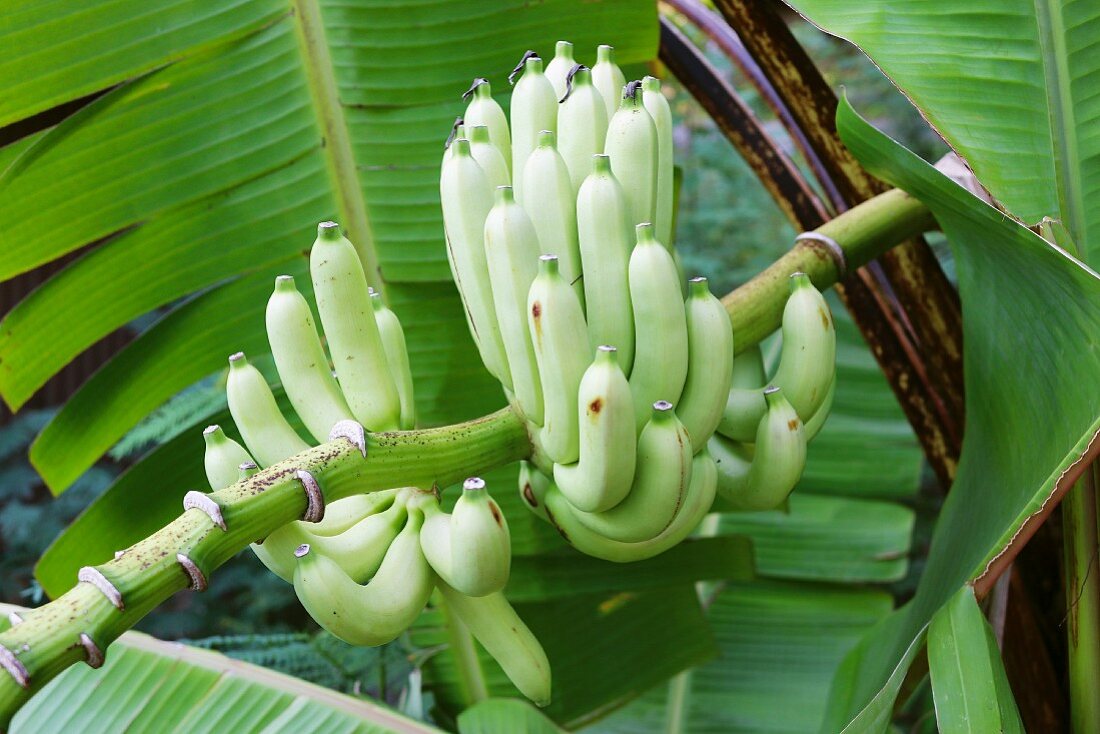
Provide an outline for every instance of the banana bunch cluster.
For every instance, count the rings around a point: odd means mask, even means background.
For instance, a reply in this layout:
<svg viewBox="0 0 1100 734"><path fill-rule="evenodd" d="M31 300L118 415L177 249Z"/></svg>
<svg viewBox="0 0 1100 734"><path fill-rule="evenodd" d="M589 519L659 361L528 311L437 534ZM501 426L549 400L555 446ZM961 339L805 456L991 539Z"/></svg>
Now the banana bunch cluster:
<svg viewBox="0 0 1100 734"><path fill-rule="evenodd" d="M351 496L330 503L319 516L291 522L250 547L273 573L293 585L301 604L322 627L350 644L375 646L394 640L414 622L437 588L450 610L499 662L520 691L541 705L550 701L550 669L542 647L503 596L512 558L507 520L479 478L469 478L451 514L441 510L438 491L407 487ZM333 222L322 223L310 256L311 277L329 354L322 345L309 306L289 275L278 277L265 314L268 337L278 374L295 412L318 444L349 427L379 431L412 429L415 423L412 381L403 331L398 318L368 286L357 252ZM225 435L218 425L206 429L205 469L211 489L219 489L310 448L282 414L263 375L239 353L230 357L227 393L229 408L247 449ZM315 480L305 472L298 474L304 486Z"/></svg>

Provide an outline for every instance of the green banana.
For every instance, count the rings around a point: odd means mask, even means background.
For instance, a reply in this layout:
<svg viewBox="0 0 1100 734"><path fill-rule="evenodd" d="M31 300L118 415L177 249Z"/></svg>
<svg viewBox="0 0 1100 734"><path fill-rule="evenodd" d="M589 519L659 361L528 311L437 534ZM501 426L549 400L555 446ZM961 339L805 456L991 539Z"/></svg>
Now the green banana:
<svg viewBox="0 0 1100 734"><path fill-rule="evenodd" d="M226 389L229 408L235 423L252 457L262 466L269 466L308 449L309 445L292 428L280 411L274 397L263 376L255 367L249 364L243 352L238 352L229 358L230 367Z"/></svg>
<svg viewBox="0 0 1100 734"><path fill-rule="evenodd" d="M274 290L268 302L266 312L266 326L269 342L281 382L296 412L317 442L327 441L329 432L335 423L352 418L352 414L334 377L316 330L309 304L297 290L292 276L283 275L276 278Z"/></svg>
<svg viewBox="0 0 1100 734"><path fill-rule="evenodd" d="M773 386L765 389L764 394L768 404L768 410L758 429L750 467L747 472L729 473L720 467L719 493L737 510L744 511L773 509L781 504L795 487L804 469L806 457L806 442L801 421L797 413L783 395L781 389Z"/></svg>
<svg viewBox="0 0 1100 734"><path fill-rule="evenodd" d="M540 434L541 444L547 456L556 463L571 463L578 458L578 430L577 397L580 381L590 361L587 332L583 311L574 291L559 273L559 259L553 255L540 255L539 270L530 287L527 304L528 325L538 367L543 399L543 423Z"/></svg>
<svg viewBox="0 0 1100 734"><path fill-rule="evenodd" d="M488 178L490 187L494 190L499 186L510 185L511 181L506 163L497 147L490 142L488 126L480 125L467 127L471 148L471 154Z"/></svg>
<svg viewBox="0 0 1100 734"><path fill-rule="evenodd" d="M635 360L629 377L639 432L649 415L649 406L659 400L675 403L679 401L688 370L688 344L686 312L674 262L667 249L653 238L652 224L640 224L636 227L637 243L629 260L629 285L635 328Z"/></svg>
<svg viewBox="0 0 1100 734"><path fill-rule="evenodd" d="M521 460L518 479L518 487L520 495L526 507L535 514L545 520L549 520L545 508L545 496L551 485L551 479L541 472L532 462Z"/></svg>
<svg viewBox="0 0 1100 734"><path fill-rule="evenodd" d="M463 116L467 132L479 125L487 127L490 141L495 148L501 153L510 177L511 173L511 143L507 117L499 104L493 99L489 82L483 78L477 78L468 91L463 94L463 98L470 100Z"/></svg>
<svg viewBox="0 0 1100 734"><path fill-rule="evenodd" d="M592 84L591 71L585 65L577 64L572 68L567 76L568 91L560 103L557 116L558 148L569 171L574 196L592 169L592 156L603 153L608 123L606 108L599 92Z"/></svg>
<svg viewBox="0 0 1100 734"><path fill-rule="evenodd" d="M208 482L213 491L232 485L239 480L239 465L252 461L252 457L240 444L226 436L220 426L212 425L203 430L205 447L204 466Z"/></svg>
<svg viewBox="0 0 1100 734"><path fill-rule="evenodd" d="M558 105L552 85L543 72L543 61L532 51L528 51L509 77L510 81L522 69L522 74L513 89L510 107L512 156L512 179L517 201L523 202L522 182L524 165L536 146L539 132L546 130L556 131Z"/></svg>
<svg viewBox="0 0 1100 734"><path fill-rule="evenodd" d="M610 156L612 168L615 176L623 187L629 207L631 224L652 223L656 221L657 184L659 160L659 147L656 127L653 120L643 104L640 82L629 82L623 90L620 106L610 120L604 150Z"/></svg>
<svg viewBox="0 0 1100 734"><path fill-rule="evenodd" d="M390 372L394 376L400 403L400 415L399 426L401 430L412 430L416 424L415 411L414 387L404 331L396 314L386 306L380 294L369 289L376 320Z"/></svg>
<svg viewBox="0 0 1100 734"><path fill-rule="evenodd" d="M309 545L302 545L295 552L297 559L293 579L294 587L300 601L313 618L326 630L350 644L376 646L393 640L411 625L426 605L434 584L434 579L419 544L419 533L422 522L422 514L411 512L404 527L387 550L378 571L366 585L360 585L347 575L336 561L312 550Z"/></svg>
<svg viewBox="0 0 1100 734"><path fill-rule="evenodd" d="M823 426L828 417L835 397L836 379L834 378L827 389L825 398L812 417L804 423L804 433L807 443L808 443L816 436Z"/></svg>
<svg viewBox="0 0 1100 734"><path fill-rule="evenodd" d="M508 602L501 591L481 597L470 597L449 586L445 581L437 579L437 586L449 611L463 623L478 641L497 662L511 681L521 693L539 706L547 706L551 697L551 673L548 659L541 645Z"/></svg>
<svg viewBox="0 0 1100 734"><path fill-rule="evenodd" d="M835 329L827 303L805 273L797 272L790 277L791 293L784 309L782 325L783 349L779 365L772 383L782 388L784 395L804 421L813 416L824 401L835 374Z"/></svg>
<svg viewBox="0 0 1100 734"><path fill-rule="evenodd" d="M511 375L496 314L485 249L485 226L487 216L493 205L494 193L483 171L473 158L468 140L458 139L449 148L454 152L441 169L440 192L449 265L464 305L468 324L484 365L509 390L512 386Z"/></svg>
<svg viewBox="0 0 1100 734"><path fill-rule="evenodd" d="M573 507L586 512L600 512L612 509L628 496L635 474L637 439L633 400L627 380L619 365L615 347L599 346L593 362L584 373L579 385L576 407L579 417L579 460L572 464L554 464L554 482Z"/></svg>
<svg viewBox="0 0 1100 734"><path fill-rule="evenodd" d="M716 462L718 473L718 494L724 499L729 500L744 489L747 484L749 474L752 468L756 445L730 439L716 432L708 441L707 449Z"/></svg>
<svg viewBox="0 0 1100 734"><path fill-rule="evenodd" d="M356 420L372 432L397 429L400 417L400 400L394 380L390 372L370 300L367 283L361 262L352 243L342 236L335 222L323 222L318 227L318 235L310 254L310 270L319 314L341 390Z"/></svg>
<svg viewBox="0 0 1100 734"><path fill-rule="evenodd" d="M450 514L443 512L435 496L426 496L420 500L418 506L426 515L420 537L422 549L432 569L449 585L467 596L481 597L502 590L507 582L510 570L511 549L508 525L501 510L485 489L485 482L479 478L469 478L463 484L463 493Z"/></svg>
<svg viewBox="0 0 1100 734"><path fill-rule="evenodd" d="M407 523L408 515L405 497L398 496L387 509L368 515L342 533L325 536L311 533L301 539L298 543L309 543L313 551L333 560L338 564L351 580L359 584L365 583L377 573L389 548ZM268 546L270 539L262 545Z"/></svg>
<svg viewBox="0 0 1100 734"><path fill-rule="evenodd" d="M668 101L662 93L660 81L653 76L645 76L642 81L642 93L643 105L654 121L658 151L656 193L655 226L657 239L671 249L673 245L673 190L674 184L672 122L671 111Z"/></svg>
<svg viewBox="0 0 1100 734"><path fill-rule="evenodd" d="M543 419L543 401L536 359L526 320L527 296L536 274L539 243L533 224L522 206L515 202L511 187L499 187L495 202L486 219L484 240L496 317L500 327L512 381L512 391L526 419L540 426Z"/></svg>
<svg viewBox="0 0 1100 734"><path fill-rule="evenodd" d="M636 465L633 483L626 498L611 509L600 513L574 512L579 522L605 538L630 543L649 540L659 535L672 522L690 484L692 458L690 438L673 410L672 404L666 401L659 401L653 404L652 416L638 438Z"/></svg>
<svg viewBox="0 0 1100 734"><path fill-rule="evenodd" d="M751 443L755 440L756 430L766 410L766 403L761 389L768 383L759 344L755 344L735 356L731 386L718 427L717 432L730 439L744 443Z"/></svg>
<svg viewBox="0 0 1100 734"><path fill-rule="evenodd" d="M578 237L584 275L583 279L590 350L602 345L614 345L618 350L618 361L624 373L629 375L634 361L634 323L628 284L628 270L634 236L624 192L611 170L610 158L606 155L597 155L592 158L593 169L581 185L577 198Z"/></svg>
<svg viewBox="0 0 1100 734"><path fill-rule="evenodd" d="M547 506L553 523L566 540L578 550L588 555L613 562L625 563L643 560L667 551L687 538L709 512L715 497L718 473L715 463L705 448L692 459L691 480L685 498L671 523L658 535L648 540L630 543L609 539L594 532L577 519L575 510L564 496L553 488L547 493Z"/></svg>
<svg viewBox="0 0 1100 734"><path fill-rule="evenodd" d="M615 62L614 57L614 48L609 45L600 45L597 49L597 62L592 68L592 74L593 84L599 92L605 104L607 119L610 120L617 110L623 87L626 83L625 76Z"/></svg>
<svg viewBox="0 0 1100 734"><path fill-rule="evenodd" d="M686 305L686 317L688 337L689 365L683 391L675 411L691 437L693 453L702 449L721 421L724 405L731 388L734 347L732 329L728 313L722 303L710 292L706 278L698 277L690 280L690 290Z"/></svg>
<svg viewBox="0 0 1100 734"><path fill-rule="evenodd" d="M546 67L545 74L547 78L551 83L554 90L556 100L561 100L568 91L567 77L569 72L575 65L573 44L567 41L557 41L555 45L555 55Z"/></svg>
<svg viewBox="0 0 1100 734"><path fill-rule="evenodd" d="M537 145L524 166L524 188L527 193L529 206L525 207L533 224L538 239L540 254L551 254L559 256L561 274L576 292L583 309L584 301L584 287L581 277L582 272L577 230L577 200L566 164L556 146L555 132L541 130Z"/></svg>

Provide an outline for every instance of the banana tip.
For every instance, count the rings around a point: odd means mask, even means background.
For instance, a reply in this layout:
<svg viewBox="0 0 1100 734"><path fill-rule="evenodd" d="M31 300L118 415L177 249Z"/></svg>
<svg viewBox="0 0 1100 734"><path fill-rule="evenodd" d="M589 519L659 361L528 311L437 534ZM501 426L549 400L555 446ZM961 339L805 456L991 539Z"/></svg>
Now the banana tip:
<svg viewBox="0 0 1100 734"><path fill-rule="evenodd" d="M472 491L483 490L486 485L485 481L479 477L470 477L465 480L463 484L463 489L467 491Z"/></svg>
<svg viewBox="0 0 1100 734"><path fill-rule="evenodd" d="M301 558L309 554L310 550L310 545L307 543L303 543L296 548L293 555L297 558Z"/></svg>

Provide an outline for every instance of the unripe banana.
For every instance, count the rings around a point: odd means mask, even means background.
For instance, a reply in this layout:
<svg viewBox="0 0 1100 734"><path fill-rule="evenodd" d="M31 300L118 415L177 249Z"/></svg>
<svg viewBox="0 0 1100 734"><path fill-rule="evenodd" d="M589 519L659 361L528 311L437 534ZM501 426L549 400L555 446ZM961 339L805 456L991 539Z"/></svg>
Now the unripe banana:
<svg viewBox="0 0 1100 734"><path fill-rule="evenodd" d="M754 444L732 440L717 432L708 440L707 449L717 464L718 476L718 495L727 500L743 491L747 483L749 474L752 468L755 449Z"/></svg>
<svg viewBox="0 0 1100 734"><path fill-rule="evenodd" d="M389 369L395 380L400 403L400 416L399 427L403 430L412 430L415 426L415 412L414 389L406 342L402 326L396 314L384 304L381 294L371 291L372 304Z"/></svg>
<svg viewBox="0 0 1100 734"><path fill-rule="evenodd" d="M555 487L547 493L547 506L553 523L564 537L578 550L588 555L610 561L624 563L642 560L658 555L677 545L690 535L708 513L714 501L718 472L714 461L705 448L692 459L691 481L684 500L671 523L658 535L650 540L632 543L626 543L606 538L592 531L577 519L576 511Z"/></svg>
<svg viewBox="0 0 1100 734"><path fill-rule="evenodd" d="M593 84L599 92L604 102L608 121L612 118L618 107L623 88L626 83L624 75L614 60L614 48L609 45L600 45L597 49L597 62L592 68L592 76Z"/></svg>
<svg viewBox="0 0 1100 734"><path fill-rule="evenodd" d="M463 118L460 116L455 118L448 136L444 144L444 151L441 165L446 163L453 154L453 143L458 139L467 139L467 135Z"/></svg>
<svg viewBox="0 0 1100 734"><path fill-rule="evenodd" d="M537 271L539 243L533 224L522 206L516 203L509 187L497 188L496 202L486 218L484 240L496 316L502 336L512 381L512 390L525 417L534 424L541 425L543 418L543 402L536 359L527 324L527 296Z"/></svg>
<svg viewBox="0 0 1100 734"><path fill-rule="evenodd" d="M533 463L523 460L520 464L518 479L518 487L520 495L526 507L532 512L543 519L549 521L545 507L545 497L551 486L551 479L541 472Z"/></svg>
<svg viewBox="0 0 1100 734"><path fill-rule="evenodd" d="M835 374L835 330L828 306L824 298L805 273L794 273L790 278L791 293L784 309L782 326L783 348L780 363L772 383L782 388L784 395L804 421L812 417L824 401Z"/></svg>
<svg viewBox="0 0 1100 734"><path fill-rule="evenodd" d="M710 292L706 278L698 277L690 280L690 290L686 305L689 365L682 395L675 411L691 437L693 453L703 448L719 424L730 388L732 377L734 343L729 315L722 303Z"/></svg>
<svg viewBox="0 0 1100 734"><path fill-rule="evenodd" d="M606 538L627 543L649 540L659 535L673 520L690 483L692 458L690 438L673 410L671 403L659 401L653 405L652 416L638 438L636 466L633 483L627 497L612 509L598 513L575 512L577 519L591 530Z"/></svg>
<svg viewBox="0 0 1100 734"><path fill-rule="evenodd" d="M579 454L577 401L578 389L582 377L591 360L583 311L574 291L559 273L559 259L553 255L542 255L539 259L539 271L530 288L527 305L528 324L539 371L544 411L540 440L546 455L556 463L570 463L576 461Z"/></svg>
<svg viewBox="0 0 1100 734"><path fill-rule="evenodd" d="M671 250L673 245L674 152L673 147L673 129L671 111L668 101L662 93L660 81L653 76L645 76L642 82L643 105L653 119L656 133L658 154L656 188L656 210L654 223L658 240Z"/></svg>
<svg viewBox="0 0 1100 734"><path fill-rule="evenodd" d="M804 424L804 434L808 444L818 433L824 425L831 410L835 396L836 380L834 377L827 390L826 395L824 400L812 417Z"/></svg>
<svg viewBox="0 0 1100 734"><path fill-rule="evenodd" d="M299 558L294 573L294 586L299 599L315 621L331 633L350 644L376 646L393 640L411 625L423 609L432 591L434 579L419 544L419 532L423 517L416 513L411 513L404 528L390 546L377 573L366 586L355 583L335 561L302 545L294 554Z"/></svg>
<svg viewBox="0 0 1100 734"><path fill-rule="evenodd" d="M367 516L342 533L327 536L308 533L298 542L310 543L312 551L333 559L356 584L365 583L377 573L389 548L407 523L408 515L405 497L393 501L388 509ZM270 544L270 539L262 545Z"/></svg>
<svg viewBox="0 0 1100 734"><path fill-rule="evenodd" d="M400 417L400 400L394 380L390 372L370 301L367 283L361 262L351 242L342 236L335 222L323 222L318 227L318 237L310 254L310 268L318 310L340 387L355 418L370 431L383 431L397 429Z"/></svg>
<svg viewBox="0 0 1100 734"><path fill-rule="evenodd" d="M554 90L556 100L561 100L565 95L568 89L567 79L569 71L576 65L573 54L573 44L567 41L557 41L555 47L555 55L546 67L545 75L551 83Z"/></svg>
<svg viewBox="0 0 1100 734"><path fill-rule="evenodd" d="M558 98L555 94L553 86L543 72L543 61L529 50L513 74L522 69L523 73L513 90L510 107L512 156L512 179L517 201L523 202L523 191L522 186L524 165L536 146L539 132L543 130L557 131Z"/></svg>
<svg viewBox="0 0 1100 734"><path fill-rule="evenodd" d="M618 363L616 348L609 346L599 346L595 359L585 372L580 382L576 407L579 417L579 460L573 464L554 464L554 482L573 507L585 512L600 512L609 510L623 501L631 490L635 473L637 437L633 400L627 380Z"/></svg>
<svg viewBox="0 0 1100 734"><path fill-rule="evenodd" d="M498 663L511 681L522 694L540 706L547 706L551 697L551 675L549 662L541 645L508 602L501 591L482 597L469 597L452 588L441 580L437 580L437 586L448 608L470 631L477 640Z"/></svg>
<svg viewBox="0 0 1100 734"><path fill-rule="evenodd" d="M640 431L650 412L649 408L655 401L662 400L674 403L679 401L688 370L688 346L686 312L673 260L667 249L653 238L653 229L651 224L639 224L636 229L637 241L629 262L629 284L635 328L635 359L629 379Z"/></svg>
<svg viewBox="0 0 1100 734"><path fill-rule="evenodd" d="M452 158L444 162L441 172L440 189L448 258L453 276L463 301L468 324L484 365L508 390L513 385L493 300L493 289L490 281L485 248L485 228L487 216L493 205L494 194L483 171L473 158L469 141L460 138L451 145Z"/></svg>
<svg viewBox="0 0 1100 734"><path fill-rule="evenodd" d="M418 504L425 514L425 522L421 532L421 545L429 564L444 581L463 594L478 597L501 591L507 583L510 570L511 549L508 525L501 510L485 489L485 482L479 478L470 478L464 483L463 492L451 514L443 513L434 497L422 498Z"/></svg>
<svg viewBox="0 0 1100 734"><path fill-rule="evenodd" d="M491 189L495 190L499 186L510 185L511 181L508 167L497 147L490 142L488 126L480 125L467 127L471 148L471 153L474 159L486 174Z"/></svg>
<svg viewBox="0 0 1100 734"><path fill-rule="evenodd" d="M334 378L326 355L319 339L308 302L297 290L293 276L283 275L276 278L275 287L266 308L266 326L269 342L282 385L298 415L317 442L326 442L330 429L339 421L351 419L352 414Z"/></svg>
<svg viewBox="0 0 1100 734"><path fill-rule="evenodd" d="M252 458L242 446L228 437L219 425L211 425L203 431L205 445L204 466L208 482L212 490L218 490L229 486L240 480L239 468L242 464L252 462Z"/></svg>
<svg viewBox="0 0 1100 734"><path fill-rule="evenodd" d="M609 122L607 137L604 150L610 156L613 173L623 187L629 207L631 223L635 225L645 222L654 223L656 216L657 184L659 157L659 147L656 128L653 120L643 104L640 82L630 82L623 90L620 106Z"/></svg>
<svg viewBox="0 0 1100 734"><path fill-rule="evenodd" d="M731 386L717 431L725 437L741 443L751 443L755 441L756 431L766 410L766 404L762 390L767 383L762 353L759 344L755 344L735 356Z"/></svg>
<svg viewBox="0 0 1100 734"><path fill-rule="evenodd" d="M781 504L795 487L804 469L806 457L806 443L802 423L794 409L784 397L779 387L768 387L764 392L768 405L768 410L758 429L751 466L741 481L730 481L730 476L720 477L719 490L724 498L737 510L745 511L773 509Z"/></svg>
<svg viewBox="0 0 1100 734"><path fill-rule="evenodd" d="M577 232L576 193L572 185L568 168L556 147L555 133L543 130L538 137L538 145L526 162L524 169L524 187L528 197L527 211L537 234L541 254L553 254L559 257L561 274L577 294L583 309L584 301L584 285L581 279L582 269Z"/></svg>
<svg viewBox="0 0 1100 734"><path fill-rule="evenodd" d="M462 97L470 100L463 116L467 132L473 127L481 125L487 127L490 141L497 149L504 160L510 176L511 172L511 144L507 117L499 104L492 97L490 84L486 79L478 78Z"/></svg>
<svg viewBox="0 0 1100 734"><path fill-rule="evenodd" d="M628 266L635 236L623 190L611 170L610 158L606 154L592 157L593 170L583 182L577 195L577 214L578 236L584 276L583 281L590 350L602 345L612 345L618 349L618 360L623 372L629 375L634 361L634 323L628 283Z"/></svg>
<svg viewBox="0 0 1100 734"><path fill-rule="evenodd" d="M299 436L286 420L280 411L274 397L263 376L255 367L249 364L242 351L229 357L230 368L226 389L229 408L235 423L252 457L262 466L269 466L308 449L309 445Z"/></svg>
<svg viewBox="0 0 1100 734"><path fill-rule="evenodd" d="M608 123L606 108L599 92L592 84L591 71L585 65L577 64L571 69L567 78L567 92L559 106L557 118L558 149L568 168L574 195L592 169L592 156L603 153Z"/></svg>

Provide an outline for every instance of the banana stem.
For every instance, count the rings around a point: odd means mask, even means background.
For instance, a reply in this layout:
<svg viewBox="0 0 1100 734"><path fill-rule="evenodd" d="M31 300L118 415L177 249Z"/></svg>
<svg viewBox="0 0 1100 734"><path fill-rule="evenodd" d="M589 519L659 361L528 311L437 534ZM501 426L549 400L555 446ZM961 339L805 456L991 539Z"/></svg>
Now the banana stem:
<svg viewBox="0 0 1100 734"><path fill-rule="evenodd" d="M317 480L326 504L349 495L402 486L445 486L492 468L526 458L532 450L524 423L513 411L508 409L465 423L428 430L366 434L367 459L353 443L340 439L320 445L208 496L220 510L224 530L202 509L190 509L160 531L129 548L113 560L82 573L83 581L54 601L28 613L0 636L0 730L6 730L12 714L35 692L70 665L83 660L97 668L108 645L158 605L184 588L204 589L209 574L249 544L263 538L286 523L302 517L308 504L298 472L306 471Z"/></svg>
<svg viewBox="0 0 1100 734"><path fill-rule="evenodd" d="M1098 470L1095 464L1070 491L1062 503L1065 559L1067 617L1066 621L1071 730L1075 734L1100 731L1100 619L1100 557L1098 553L1098 504L1097 500Z"/></svg>

